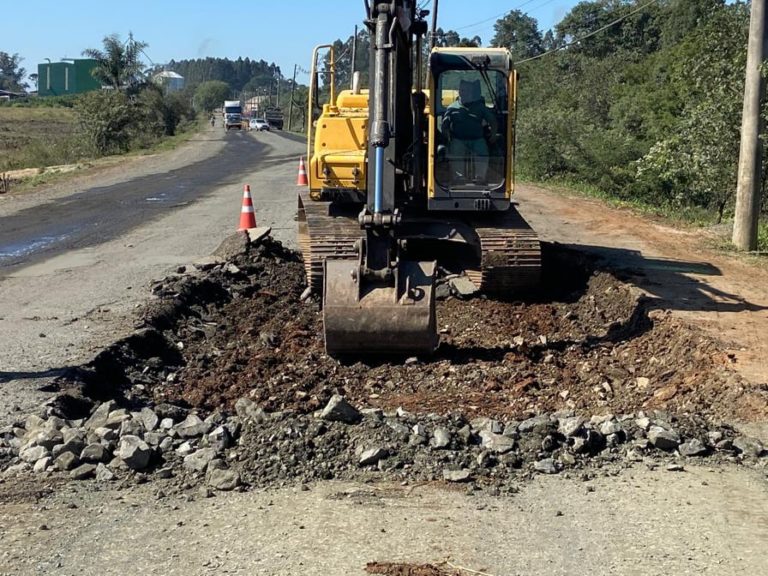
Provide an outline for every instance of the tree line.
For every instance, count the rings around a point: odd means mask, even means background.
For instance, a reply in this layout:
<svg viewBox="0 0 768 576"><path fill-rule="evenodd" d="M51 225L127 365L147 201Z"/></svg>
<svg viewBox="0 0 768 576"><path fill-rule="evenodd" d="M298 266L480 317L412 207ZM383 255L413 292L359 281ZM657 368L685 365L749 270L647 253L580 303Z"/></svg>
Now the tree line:
<svg viewBox="0 0 768 576"><path fill-rule="evenodd" d="M521 77L518 132L520 165L526 175L535 179L563 179L587 183L612 197L678 210L714 212L720 221L731 213L734 202L749 18L748 6L739 2L726 4L721 0L661 0L649 4L647 0L602 0L577 4L550 33L542 34L535 21L514 11L495 24L494 44L509 47L516 56Z"/></svg>
<svg viewBox="0 0 768 576"><path fill-rule="evenodd" d="M537 20L519 10L512 10L496 21L489 46L509 48L520 77L517 126L517 172L527 179L582 184L611 197L701 218L721 220L733 214L749 19L748 4L716 0L592 0L576 4L551 30L540 30ZM338 66L336 76L338 87L349 87L352 36L334 43ZM481 37L463 38L456 31L439 29L436 40L438 46L482 46ZM359 32L355 68L368 78L368 32Z"/></svg>

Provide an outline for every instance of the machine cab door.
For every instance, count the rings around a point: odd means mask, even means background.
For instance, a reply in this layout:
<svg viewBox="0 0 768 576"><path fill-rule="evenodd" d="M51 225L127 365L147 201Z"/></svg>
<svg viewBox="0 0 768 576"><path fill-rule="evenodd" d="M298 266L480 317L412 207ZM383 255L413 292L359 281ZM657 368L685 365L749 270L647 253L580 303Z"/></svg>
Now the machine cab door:
<svg viewBox="0 0 768 576"><path fill-rule="evenodd" d="M452 48L436 48L430 56L430 74L428 204L429 210L490 211L505 210L509 207L513 184L514 133L513 128L515 113L515 74L511 68L509 52L504 49Z"/></svg>

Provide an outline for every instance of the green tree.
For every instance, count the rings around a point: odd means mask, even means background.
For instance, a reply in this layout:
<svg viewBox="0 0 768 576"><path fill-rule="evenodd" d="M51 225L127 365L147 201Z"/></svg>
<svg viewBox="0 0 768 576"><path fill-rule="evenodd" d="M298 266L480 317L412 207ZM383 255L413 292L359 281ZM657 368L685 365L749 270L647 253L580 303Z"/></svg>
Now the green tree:
<svg viewBox="0 0 768 576"><path fill-rule="evenodd" d="M509 49L512 55L513 61L537 56L543 52L543 39L536 20L519 10L513 10L494 24L495 34L490 44L495 47L505 47Z"/></svg>
<svg viewBox="0 0 768 576"><path fill-rule="evenodd" d="M194 97L195 107L199 110L209 112L222 106L224 101L228 98L231 92L230 86L226 82L216 80L201 83L197 88Z"/></svg>
<svg viewBox="0 0 768 576"><path fill-rule="evenodd" d="M698 24L670 54L671 64L670 81L678 87L682 104L676 124L654 143L648 153L636 163L638 188L663 191L663 202L675 206L696 206L715 209L720 220L727 213L734 197L739 149L740 124L749 17L748 9L743 3L719 7L706 22Z"/></svg>
<svg viewBox="0 0 768 576"><path fill-rule="evenodd" d="M80 96L74 108L86 152L90 155L100 156L124 152L130 148L132 128L137 118L136 109L131 103L127 95L122 91L92 91Z"/></svg>
<svg viewBox="0 0 768 576"><path fill-rule="evenodd" d="M0 51L0 89L16 92L23 92L29 85L23 81L27 71L19 65L23 59L16 53L12 55L5 52Z"/></svg>
<svg viewBox="0 0 768 576"><path fill-rule="evenodd" d="M103 38L103 50L91 48L82 51L84 55L97 61L97 65L92 71L92 76L103 84L118 90L124 89L135 93L144 80L144 65L140 59L140 55L148 44L134 39L133 34L129 33L128 40L124 43L116 33Z"/></svg>

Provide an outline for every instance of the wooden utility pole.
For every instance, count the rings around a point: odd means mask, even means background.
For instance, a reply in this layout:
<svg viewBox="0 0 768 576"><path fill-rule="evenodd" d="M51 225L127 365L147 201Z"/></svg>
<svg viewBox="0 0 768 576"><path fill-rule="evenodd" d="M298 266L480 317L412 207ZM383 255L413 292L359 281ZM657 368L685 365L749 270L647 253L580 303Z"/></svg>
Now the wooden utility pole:
<svg viewBox="0 0 768 576"><path fill-rule="evenodd" d="M741 141L737 185L737 191L732 241L739 250L755 250L757 246L758 221L761 186L761 170L762 147L759 136L762 128L760 113L765 90L765 85L760 68L768 52L766 45L766 19L765 0L752 0L746 70L741 136Z"/></svg>
<svg viewBox="0 0 768 576"><path fill-rule="evenodd" d="M355 24L354 30L354 34L352 40L351 55L350 84L350 88L354 88L354 75L356 68L356 62L357 40L358 28Z"/></svg>
<svg viewBox="0 0 768 576"><path fill-rule="evenodd" d="M293 76L291 84L290 100L289 107L288 130L291 131L292 127L292 115L294 100L294 92L296 80L297 69L298 65L296 63L294 66Z"/></svg>

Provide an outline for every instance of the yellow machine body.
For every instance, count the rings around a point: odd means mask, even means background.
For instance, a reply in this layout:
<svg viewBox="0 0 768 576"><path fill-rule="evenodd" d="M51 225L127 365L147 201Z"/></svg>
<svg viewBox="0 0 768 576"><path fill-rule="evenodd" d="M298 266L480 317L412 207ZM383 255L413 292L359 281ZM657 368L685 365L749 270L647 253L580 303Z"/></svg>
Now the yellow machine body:
<svg viewBox="0 0 768 576"><path fill-rule="evenodd" d="M299 194L298 218L299 240L311 289L322 294L326 351L333 355L364 353L430 353L438 344L434 282L439 270L465 274L478 290L504 296L537 285L540 273L540 248L537 236L512 206L517 80L507 49L483 48L435 48L431 53L425 86L411 84L407 60L394 57L390 61L401 73L388 72L386 81L379 77L379 90L353 89L335 93L333 46L323 45L314 50L308 114L309 122L307 141L308 187ZM327 48L326 102L319 106L318 51ZM483 118L482 134L450 130L460 122L461 114ZM470 88L478 93L476 99L461 98Z"/></svg>

